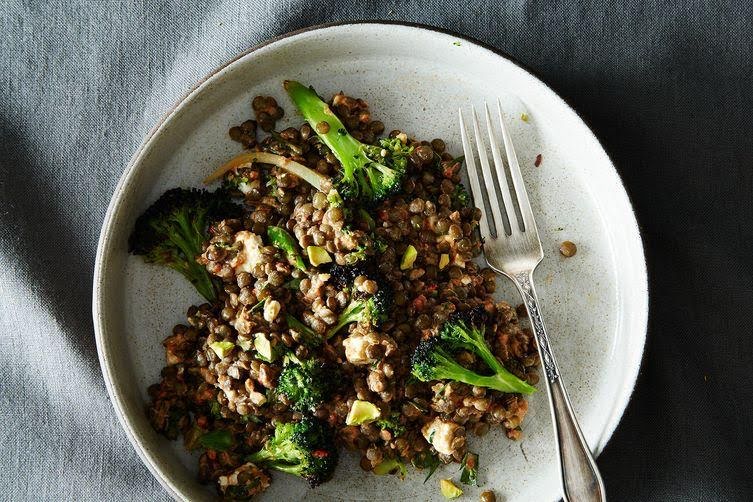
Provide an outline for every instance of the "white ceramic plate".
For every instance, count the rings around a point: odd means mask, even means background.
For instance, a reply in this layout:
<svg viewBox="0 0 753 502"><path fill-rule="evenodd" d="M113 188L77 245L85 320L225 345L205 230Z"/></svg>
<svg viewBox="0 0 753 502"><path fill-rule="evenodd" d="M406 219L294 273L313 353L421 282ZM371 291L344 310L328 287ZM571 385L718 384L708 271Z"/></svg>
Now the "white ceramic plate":
<svg viewBox="0 0 753 502"><path fill-rule="evenodd" d="M210 500L216 497L212 489L195 482L196 458L185 453L180 442L169 442L153 432L145 417L146 387L157 380L164 362L161 341L199 297L181 276L127 256L126 239L137 215L169 187L199 185L200 179L240 149L227 135L228 128L249 117L251 98L259 93L275 95L287 112L285 123L301 124L280 85L285 78L311 84L326 97L340 90L366 99L387 128L400 128L420 138L444 137L451 152L461 154L456 116L458 108L500 98L511 128L547 255L535 275L552 341L587 442L600 452L609 439L628 402L641 362L647 318L647 280L642 244L633 211L613 164L587 126L561 98L525 69L507 57L460 36L414 26L364 23L336 25L297 32L253 49L211 75L186 96L152 131L131 161L115 190L102 230L95 269L93 309L97 343L104 377L118 416L140 457L175 499ZM492 488L506 501L554 500L561 497L545 392L532 397L522 442L511 442L499 430L471 441L471 449L480 453L483 488ZM301 480L278 473L265 499L368 500L441 499L436 480L456 475L457 466L450 466L425 485L422 474L414 472L402 481L393 476L378 477L362 472L354 456L344 455L333 481L310 492ZM556 250L565 238L578 243L577 256L564 260ZM499 294L516 304L520 301L503 278ZM533 167L536 154L543 154L540 168ZM474 500L481 488L465 490ZM530 121L519 119L524 111Z"/></svg>

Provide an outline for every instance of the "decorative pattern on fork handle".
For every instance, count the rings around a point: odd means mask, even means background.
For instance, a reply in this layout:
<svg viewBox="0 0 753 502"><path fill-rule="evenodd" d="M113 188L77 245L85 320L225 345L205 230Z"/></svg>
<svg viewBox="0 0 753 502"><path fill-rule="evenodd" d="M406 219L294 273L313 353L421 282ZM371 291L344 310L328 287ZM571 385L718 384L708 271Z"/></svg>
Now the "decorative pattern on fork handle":
<svg viewBox="0 0 753 502"><path fill-rule="evenodd" d="M524 272L513 275L513 280L517 285L522 295L527 307L529 318L539 347L543 365L549 381L554 383L560 377L558 368L550 348L545 326L540 311L537 300L533 295L533 287L531 281L531 272Z"/></svg>

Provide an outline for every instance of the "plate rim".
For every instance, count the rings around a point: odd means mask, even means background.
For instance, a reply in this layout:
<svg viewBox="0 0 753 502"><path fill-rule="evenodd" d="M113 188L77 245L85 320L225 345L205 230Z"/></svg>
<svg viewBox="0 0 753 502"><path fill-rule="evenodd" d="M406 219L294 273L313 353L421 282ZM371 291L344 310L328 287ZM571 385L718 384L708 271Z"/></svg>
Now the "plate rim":
<svg viewBox="0 0 753 502"><path fill-rule="evenodd" d="M638 263L642 271L640 287L644 299L640 312L642 337L638 364L628 372L629 392L623 397L624 403L618 420L608 423L602 434L601 444L596 446L598 456L610 441L617 427L621 422L634 394L638 377L646 359L646 345L648 337L649 305L649 286L650 281L646 259L646 250L642 229L636 214L632 198L612 157L594 131L589 121L581 115L568 99L559 94L534 70L507 52L471 36L427 24L405 21L376 19L332 22L314 25L295 30L270 38L243 51L213 69L176 100L160 117L150 129L126 165L114 189L102 222L95 258L92 295L92 315L98 358L106 388L117 418L129 441L142 462L173 499L186 500L184 496L154 463L137 437L126 416L120 395L114 389L113 376L109 362L110 356L104 349L105 329L101 313L105 254L109 249L112 220L120 205L122 193L126 184L135 173L135 168L140 162L147 147L174 115L216 75L243 58L269 45L310 32L345 26L368 25L380 26L394 25L452 36L478 46L508 61L529 74L555 96L582 122L591 138L599 146L606 156L626 197L632 217L631 222L640 245L641 255Z"/></svg>

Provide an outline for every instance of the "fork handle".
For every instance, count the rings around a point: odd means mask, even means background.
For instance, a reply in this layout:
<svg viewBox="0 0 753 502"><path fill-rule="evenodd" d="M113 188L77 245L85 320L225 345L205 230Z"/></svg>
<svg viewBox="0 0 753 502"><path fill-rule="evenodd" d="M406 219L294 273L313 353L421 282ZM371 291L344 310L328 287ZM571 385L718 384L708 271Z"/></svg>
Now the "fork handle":
<svg viewBox="0 0 753 502"><path fill-rule="evenodd" d="M533 282L533 271L528 271L511 277L522 296L537 342L540 358L546 374L544 381L550 400L553 425L559 460L565 501L578 502L594 502L606 500L604 485L593 457L577 422L546 332Z"/></svg>

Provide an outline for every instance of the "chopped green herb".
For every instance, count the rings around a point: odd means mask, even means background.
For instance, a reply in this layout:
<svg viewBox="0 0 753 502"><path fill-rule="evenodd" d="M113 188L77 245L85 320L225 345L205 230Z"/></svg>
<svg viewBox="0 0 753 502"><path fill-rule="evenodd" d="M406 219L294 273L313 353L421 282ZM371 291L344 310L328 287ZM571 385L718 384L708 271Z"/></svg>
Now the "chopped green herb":
<svg viewBox="0 0 753 502"><path fill-rule="evenodd" d="M427 466L429 470L424 480L424 484L431 478L441 464L441 461L435 456L430 456L430 460Z"/></svg>
<svg viewBox="0 0 753 502"><path fill-rule="evenodd" d="M202 446L208 449L219 451L226 451L232 446L233 442L232 434L227 430L217 430L204 434L199 440Z"/></svg>
<svg viewBox="0 0 753 502"><path fill-rule="evenodd" d="M460 481L465 484L469 485L478 486L478 455L469 451L464 456L461 463L461 474Z"/></svg>
<svg viewBox="0 0 753 502"><path fill-rule="evenodd" d="M301 278L294 278L284 284L284 287L290 289L294 290L298 290L300 288L300 284L302 280Z"/></svg>
<svg viewBox="0 0 753 502"><path fill-rule="evenodd" d="M264 305L266 301L266 298L261 300L253 306L250 310L250 312L255 312L263 308Z"/></svg>
<svg viewBox="0 0 753 502"><path fill-rule="evenodd" d="M389 417L384 419L380 419L375 422L380 428L390 431L394 437L398 437L402 435L406 432L406 428L399 422L400 416L400 412L393 412Z"/></svg>
<svg viewBox="0 0 753 502"><path fill-rule="evenodd" d="M217 418L221 418L222 417L221 412L221 406L219 402L215 400L211 403L210 411L213 416Z"/></svg>
<svg viewBox="0 0 753 502"><path fill-rule="evenodd" d="M358 214L359 218L366 223L368 230L373 231L375 228L375 221L367 211L362 208L358 208Z"/></svg>
<svg viewBox="0 0 753 502"><path fill-rule="evenodd" d="M305 271L306 267L305 263L301 255L298 251L298 245L294 238L283 228L275 226L269 226L267 229L267 234L269 239L273 246L284 251L289 262L299 269Z"/></svg>
<svg viewBox="0 0 753 502"><path fill-rule="evenodd" d="M461 42L459 41L454 41L453 44L455 46L459 46L457 47L461 46Z"/></svg>

